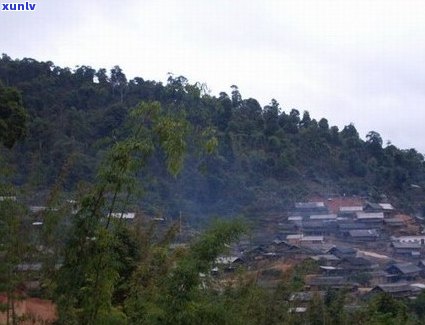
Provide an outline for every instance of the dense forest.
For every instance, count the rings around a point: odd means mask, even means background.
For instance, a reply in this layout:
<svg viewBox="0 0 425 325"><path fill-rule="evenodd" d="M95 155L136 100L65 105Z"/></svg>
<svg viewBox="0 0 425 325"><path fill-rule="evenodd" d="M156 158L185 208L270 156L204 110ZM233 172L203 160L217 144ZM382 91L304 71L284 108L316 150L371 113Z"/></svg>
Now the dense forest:
<svg viewBox="0 0 425 325"><path fill-rule="evenodd" d="M0 81L4 86L16 88L22 96L23 104L27 112L27 136L14 147L8 158L15 170L14 184L28 192L34 204L40 204L46 196L51 186L60 182L65 192L73 193L81 182L93 183L96 170L107 148L115 141L125 135L123 125L130 110L140 102L158 101L165 110L183 116L192 126L192 136L188 145L183 171L177 179L161 172L161 152L150 158L149 174L140 175L145 180L143 200L138 203L146 212L174 216L180 211L189 216L226 215L284 210L292 205L294 201L313 196L354 195L371 197L378 200L380 195L387 195L399 207L408 210L422 206L418 199L425 184L424 156L413 149L400 149L389 143L384 145L379 134L371 130L363 140L352 123L341 130L336 126L330 126L326 118L315 119L306 111L282 108L274 98L264 108L253 98L244 99L236 86L231 86L230 94L221 91L218 97L209 95L206 85L197 83L191 84L185 77L170 75L166 84L137 77L129 81L120 67L95 70L88 66L79 66L74 69L57 67L51 62L41 62L31 59L13 60L4 53L0 61ZM218 145L213 154L206 156L199 152L197 143L202 137L215 136Z"/></svg>

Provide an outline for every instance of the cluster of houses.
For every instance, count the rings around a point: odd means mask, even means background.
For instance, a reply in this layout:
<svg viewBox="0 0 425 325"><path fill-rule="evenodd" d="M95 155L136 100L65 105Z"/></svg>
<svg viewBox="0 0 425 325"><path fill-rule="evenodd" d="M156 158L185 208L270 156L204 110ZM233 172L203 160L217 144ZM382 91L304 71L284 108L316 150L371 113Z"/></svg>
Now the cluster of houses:
<svg viewBox="0 0 425 325"><path fill-rule="evenodd" d="M345 289L358 299L365 299L379 292L385 292L397 298L416 298L425 287L425 236L421 232L421 227L413 217L401 214L389 203L376 203L366 202L354 205L344 205L344 199L330 208L328 202L300 202L285 216L276 221L275 233L272 238L270 234L264 235L257 245L239 244L240 253L227 260L225 269L231 270L243 264L246 269L258 270L260 265L268 265L263 261L268 261L271 266L281 263L290 263L294 265L308 259L313 260L317 268L305 277L304 291L294 293L290 298L290 302L296 312L305 312L306 303L316 295L321 296L329 289ZM222 264L222 260L217 260L217 264Z"/></svg>

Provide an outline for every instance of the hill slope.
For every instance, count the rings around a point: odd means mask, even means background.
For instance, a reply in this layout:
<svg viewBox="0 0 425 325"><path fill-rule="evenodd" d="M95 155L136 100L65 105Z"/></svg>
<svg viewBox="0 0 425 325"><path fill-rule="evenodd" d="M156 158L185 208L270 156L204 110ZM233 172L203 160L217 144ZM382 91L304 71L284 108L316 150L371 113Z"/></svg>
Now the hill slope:
<svg viewBox="0 0 425 325"><path fill-rule="evenodd" d="M145 196L140 205L149 212L161 211L175 216L180 210L187 215L233 214L241 212L254 214L285 209L295 201L309 196L354 195L367 196L378 199L384 193L398 206L405 209L421 209L423 202L422 189L425 185L424 157L414 149L402 150L390 144L384 147L380 135L372 130L363 141L353 125L347 125L341 131L335 126L330 126L325 118L317 120L310 117L309 113L293 109L285 112L274 99L264 108L253 98L243 98L235 85L229 95L223 92L217 97L208 95L201 84L191 84L182 76L169 78L167 84L136 78L128 81L123 71L117 65L108 74L105 69L95 70L87 66L81 66L74 70L58 67L51 62L41 62L31 59L13 60L5 54L0 60L0 81L6 86L18 88L22 95L24 105L29 115L27 138L19 144L8 159L16 171L16 184L42 194L34 200L39 200L59 178L63 178L65 191L73 192L80 181L93 181L94 171L108 145L124 131L123 126L129 110L141 101L159 101L164 108L184 114L193 126L215 132L219 140L217 151L211 156L202 156L191 146L188 151L184 170L179 178L174 179L160 172L161 156L157 155L151 162L151 174L142 176L147 180Z"/></svg>

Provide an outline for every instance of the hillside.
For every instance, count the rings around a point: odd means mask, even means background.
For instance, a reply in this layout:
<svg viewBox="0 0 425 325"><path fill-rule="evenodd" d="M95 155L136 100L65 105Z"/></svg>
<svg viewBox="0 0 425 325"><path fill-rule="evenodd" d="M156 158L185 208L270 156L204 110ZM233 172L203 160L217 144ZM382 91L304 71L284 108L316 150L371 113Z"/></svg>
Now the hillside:
<svg viewBox="0 0 425 325"><path fill-rule="evenodd" d="M4 54L0 60L0 80L3 86L14 87L21 93L24 106L28 113L28 130L26 138L15 146L12 153L2 152L16 172L15 184L29 193L34 205L43 201L53 184L62 184L65 192L73 193L81 182L93 182L96 168L108 147L126 133L124 123L130 109L142 101L158 101L164 109L184 116L193 126L193 134L199 129L214 133L218 140L217 150L210 156L201 155L196 148L197 137L193 135L187 152L183 171L178 178L173 178L162 172L163 157L160 152L150 160L149 174L140 175L145 181L145 195L139 205L145 212L175 216L181 211L188 216L255 214L280 211L292 206L293 202L307 197L365 196L381 200L384 194L399 208L410 212L422 210L425 181L424 157L414 149L400 149L391 144L383 145L380 135L372 130L365 139L361 139L354 125L347 125L341 130L328 124L327 118L314 119L307 111L283 108L273 98L268 106L261 107L255 98L243 98L236 86L232 86L230 94L223 92L217 97L209 95L204 84L192 84L184 77L170 75L167 84L136 78L128 80L118 65L109 71L83 66L72 69L55 66L52 62L41 62L31 59L14 60Z"/></svg>

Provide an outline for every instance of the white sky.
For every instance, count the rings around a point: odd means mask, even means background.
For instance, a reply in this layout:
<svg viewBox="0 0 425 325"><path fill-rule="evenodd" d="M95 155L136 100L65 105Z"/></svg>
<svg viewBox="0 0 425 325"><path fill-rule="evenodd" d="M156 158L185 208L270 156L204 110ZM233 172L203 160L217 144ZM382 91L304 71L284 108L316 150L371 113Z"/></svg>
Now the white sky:
<svg viewBox="0 0 425 325"><path fill-rule="evenodd" d="M244 98L254 97L264 106L275 97L287 113L292 108L309 111L313 118L327 117L331 125L343 126L353 122L363 138L370 129L379 132L385 141L389 140L401 149L414 147L424 154L425 89L425 1L399 0L370 0L366 1L284 0L196 0L123 0L119 1L83 0L66 1L50 0L29 1L37 5L34 12L12 12L0 11L0 50L13 58L29 57L42 61L49 60L60 66L89 65L96 69L120 65L129 79L138 76L150 80L165 81L169 72L187 77L190 82L205 82L216 96L221 90L230 93L230 86L236 84Z"/></svg>

